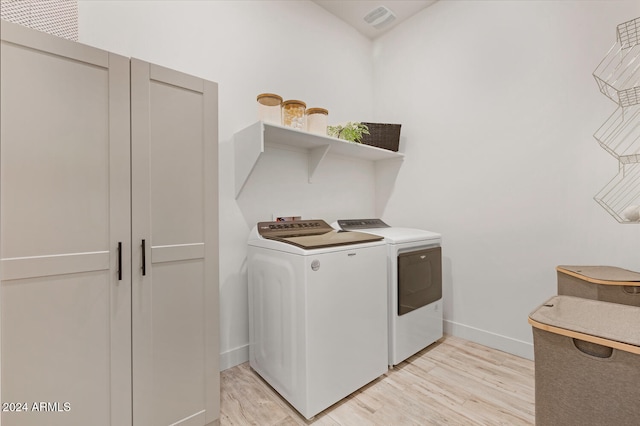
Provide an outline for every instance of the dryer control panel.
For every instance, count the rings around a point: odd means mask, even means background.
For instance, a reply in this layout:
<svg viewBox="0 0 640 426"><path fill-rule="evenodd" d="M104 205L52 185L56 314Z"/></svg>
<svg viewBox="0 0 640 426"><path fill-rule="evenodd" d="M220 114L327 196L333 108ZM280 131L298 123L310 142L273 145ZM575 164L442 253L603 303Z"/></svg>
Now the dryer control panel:
<svg viewBox="0 0 640 426"><path fill-rule="evenodd" d="M380 219L372 218L374 219L356 219L338 220L338 224L342 230L372 229L375 228L386 228L391 227Z"/></svg>

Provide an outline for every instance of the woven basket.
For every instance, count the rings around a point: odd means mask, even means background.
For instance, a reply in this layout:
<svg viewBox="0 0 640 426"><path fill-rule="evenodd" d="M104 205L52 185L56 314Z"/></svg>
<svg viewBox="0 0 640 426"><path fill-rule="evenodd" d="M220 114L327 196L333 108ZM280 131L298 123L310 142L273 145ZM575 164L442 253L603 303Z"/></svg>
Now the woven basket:
<svg viewBox="0 0 640 426"><path fill-rule="evenodd" d="M399 148L399 142L401 125L399 124L372 123L364 122L362 124L367 125L370 135L363 135L361 143L389 150L397 152Z"/></svg>

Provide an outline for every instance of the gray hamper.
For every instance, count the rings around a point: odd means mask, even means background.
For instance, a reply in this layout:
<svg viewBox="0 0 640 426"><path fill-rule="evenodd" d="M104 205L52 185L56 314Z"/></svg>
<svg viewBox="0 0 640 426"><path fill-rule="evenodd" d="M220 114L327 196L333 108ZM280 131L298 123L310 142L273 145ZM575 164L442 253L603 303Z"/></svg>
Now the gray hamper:
<svg viewBox="0 0 640 426"><path fill-rule="evenodd" d="M640 308L638 307L568 296L555 296L530 314L529 321L533 328L535 364L535 417L537 426L601 426L612 425L619 426L640 424L640 326Z"/></svg>
<svg viewBox="0 0 640 426"><path fill-rule="evenodd" d="M636 306L640 306L640 273L635 272L620 268L609 266L569 266L561 265L556 268L558 281L557 287L559 295L566 295Z"/></svg>

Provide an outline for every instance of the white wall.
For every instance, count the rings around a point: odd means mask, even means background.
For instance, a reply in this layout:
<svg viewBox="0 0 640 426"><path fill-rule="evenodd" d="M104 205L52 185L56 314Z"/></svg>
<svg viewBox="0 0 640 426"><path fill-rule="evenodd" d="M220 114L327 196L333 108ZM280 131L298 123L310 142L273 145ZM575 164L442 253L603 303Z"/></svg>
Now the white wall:
<svg viewBox="0 0 640 426"><path fill-rule="evenodd" d="M331 221L343 216L374 216L374 169L369 162L332 157L324 163L313 184L307 183L307 157L301 152L278 149L267 149L239 198L235 200L232 134L257 121L256 95L263 92L278 93L286 99L302 99L308 105L329 108L329 123L372 119L372 42L310 1L81 1L79 7L80 41L128 56L132 56L219 82L220 190L220 281L221 363L222 369L248 360L248 328L246 258L246 240L250 229L258 220L271 220L273 214L300 214L307 218L321 218Z"/></svg>
<svg viewBox="0 0 640 426"><path fill-rule="evenodd" d="M274 149L267 152L238 200L234 199L232 134L255 121L255 95L269 91L330 109L330 122L373 119L403 124L401 146L406 156L382 218L393 224L434 230L443 233L446 329L454 334L528 357L532 354L527 314L555 292L556 264L607 264L640 270L636 249L640 240L640 226L619 224L591 199L617 173L617 163L591 137L616 106L599 92L591 73L615 40L615 25L640 15L640 3L633 1L440 1L372 43L315 4L303 1L128 1L80 1L80 41L211 79L220 83L221 343L222 368L247 360L248 339L245 250L246 234L256 221L270 219L271 213L294 213L331 220L352 216L373 216L380 201L375 199L372 164L332 157L314 185L306 183L306 157L299 152Z"/></svg>
<svg viewBox="0 0 640 426"><path fill-rule="evenodd" d="M592 135L617 107L600 92L591 74L615 41L616 25L640 16L640 1L440 1L374 42L375 108L377 119L402 123L406 157L384 216L389 222L438 231L443 234L445 331L531 358L531 332L527 320L528 313L556 292L556 266L560 264L605 264L640 270L640 225L619 225L592 197L617 174L617 161L598 146Z"/></svg>

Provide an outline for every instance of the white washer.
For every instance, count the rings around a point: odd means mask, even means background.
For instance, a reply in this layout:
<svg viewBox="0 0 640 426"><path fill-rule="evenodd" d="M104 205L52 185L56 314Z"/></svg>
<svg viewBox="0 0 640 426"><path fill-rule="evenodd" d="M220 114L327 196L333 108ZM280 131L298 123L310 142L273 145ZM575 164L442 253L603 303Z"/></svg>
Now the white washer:
<svg viewBox="0 0 640 426"><path fill-rule="evenodd" d="M381 375L387 371L387 314L386 245L381 237L359 232L338 232L325 222L320 220L290 222L261 222L251 232L248 243L248 254L250 365L283 397L307 419L312 417Z"/></svg>
<svg viewBox="0 0 640 426"><path fill-rule="evenodd" d="M441 234L418 229L391 227L379 219L345 219L334 224L338 229L359 231L378 235L384 237L388 248L388 263L389 313L388 323L389 331L388 362L390 366L396 365L443 337L442 287Z"/></svg>

